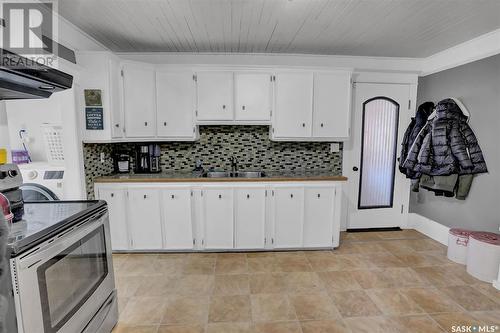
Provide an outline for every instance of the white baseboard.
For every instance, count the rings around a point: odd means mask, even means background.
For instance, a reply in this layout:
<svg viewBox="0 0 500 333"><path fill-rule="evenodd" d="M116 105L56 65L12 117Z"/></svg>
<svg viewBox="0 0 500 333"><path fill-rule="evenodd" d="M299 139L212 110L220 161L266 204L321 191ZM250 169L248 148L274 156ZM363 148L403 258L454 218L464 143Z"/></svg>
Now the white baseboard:
<svg viewBox="0 0 500 333"><path fill-rule="evenodd" d="M446 246L448 245L448 236L450 228L443 225L437 222L415 213L408 213L408 227L416 230Z"/></svg>

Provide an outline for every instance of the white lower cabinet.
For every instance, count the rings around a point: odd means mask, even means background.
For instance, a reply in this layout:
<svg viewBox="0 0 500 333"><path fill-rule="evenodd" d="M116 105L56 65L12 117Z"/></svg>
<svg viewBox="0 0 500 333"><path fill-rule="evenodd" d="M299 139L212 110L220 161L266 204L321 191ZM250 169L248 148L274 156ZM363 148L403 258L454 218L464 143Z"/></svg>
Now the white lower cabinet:
<svg viewBox="0 0 500 333"><path fill-rule="evenodd" d="M96 197L107 201L109 209L112 249L117 251L152 250L251 250L305 248L330 248L338 245L339 238L341 193L340 184L332 182L310 183L305 182L289 183L265 183L250 184L234 183L169 185L127 184L96 184Z"/></svg>
<svg viewBox="0 0 500 333"><path fill-rule="evenodd" d="M304 210L304 187L294 187L284 186L282 187L274 187L273 192L273 209L274 233L272 240L274 248L298 248L303 246L303 232Z"/></svg>
<svg viewBox="0 0 500 333"><path fill-rule="evenodd" d="M160 193L158 189L138 188L128 189L128 217L129 233L131 241L131 249L136 250L149 250L162 249L163 245L162 233L161 216L159 195Z"/></svg>
<svg viewBox="0 0 500 333"><path fill-rule="evenodd" d="M237 188L235 191L235 248L240 249L264 249L265 245L266 203L266 189L262 187L258 188Z"/></svg>
<svg viewBox="0 0 500 333"><path fill-rule="evenodd" d="M234 246L234 229L233 206L233 190L230 188L212 188L208 187L202 189L203 205L203 231L202 247L205 249L232 249Z"/></svg>
<svg viewBox="0 0 500 333"><path fill-rule="evenodd" d="M161 200L164 243L164 249L171 250L192 250L194 246L192 210L191 189L178 189L170 188L162 191L162 200Z"/></svg>
<svg viewBox="0 0 500 333"><path fill-rule="evenodd" d="M98 194L99 199L107 201L110 225L110 231L112 250L125 250L129 249L130 241L129 241L127 224L126 213L125 189L108 188L106 189L99 189Z"/></svg>
<svg viewBox="0 0 500 333"><path fill-rule="evenodd" d="M303 247L331 247L333 243L333 234L335 202L335 188L329 187L306 187L304 197L305 203L304 207L305 211L304 216L303 239Z"/></svg>

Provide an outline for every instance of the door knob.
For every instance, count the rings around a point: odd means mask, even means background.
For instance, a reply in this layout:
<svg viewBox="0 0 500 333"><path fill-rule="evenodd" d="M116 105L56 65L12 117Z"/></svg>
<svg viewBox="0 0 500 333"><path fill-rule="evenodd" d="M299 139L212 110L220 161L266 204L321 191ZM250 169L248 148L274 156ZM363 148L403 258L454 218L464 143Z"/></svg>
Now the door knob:
<svg viewBox="0 0 500 333"><path fill-rule="evenodd" d="M220 195L222 194L219 194L219 198L220 200L222 196Z"/></svg>
<svg viewBox="0 0 500 333"><path fill-rule="evenodd" d="M164 122L164 126L167 126L167 122Z"/></svg>
<svg viewBox="0 0 500 333"><path fill-rule="evenodd" d="M305 127L305 123L302 123L302 127Z"/></svg>
<svg viewBox="0 0 500 333"><path fill-rule="evenodd" d="M226 106L227 105L222 105L222 109L225 110Z"/></svg>
<svg viewBox="0 0 500 333"><path fill-rule="evenodd" d="M247 193L247 199L251 198L250 197L249 193L248 195Z"/></svg>
<svg viewBox="0 0 500 333"><path fill-rule="evenodd" d="M242 110L245 110L246 109L244 104L242 107Z"/></svg>
<svg viewBox="0 0 500 333"><path fill-rule="evenodd" d="M351 169L354 171L358 171L359 170L357 166L355 166Z"/></svg>
<svg viewBox="0 0 500 333"><path fill-rule="evenodd" d="M293 194L290 194L290 197L293 198Z"/></svg>
<svg viewBox="0 0 500 333"><path fill-rule="evenodd" d="M171 198L174 199L174 195L171 195Z"/></svg>
<svg viewBox="0 0 500 333"><path fill-rule="evenodd" d="M144 195L144 199L148 198L147 197L147 195Z"/></svg>
<svg viewBox="0 0 500 333"><path fill-rule="evenodd" d="M322 123L319 125L322 127L324 127L324 124Z"/></svg>
<svg viewBox="0 0 500 333"><path fill-rule="evenodd" d="M148 126L148 122L144 122L144 125L147 126Z"/></svg>

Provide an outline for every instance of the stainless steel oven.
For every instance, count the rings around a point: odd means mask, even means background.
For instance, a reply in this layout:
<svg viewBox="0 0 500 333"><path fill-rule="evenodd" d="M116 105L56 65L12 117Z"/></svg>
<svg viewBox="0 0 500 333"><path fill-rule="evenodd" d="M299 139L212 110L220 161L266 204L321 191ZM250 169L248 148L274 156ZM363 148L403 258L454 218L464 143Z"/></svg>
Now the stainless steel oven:
<svg viewBox="0 0 500 333"><path fill-rule="evenodd" d="M42 332L46 333L105 332L109 333L115 324L117 317L117 308L111 252L108 213L105 205L104 208L82 219L70 227L45 240L31 249L10 260L18 333Z"/></svg>

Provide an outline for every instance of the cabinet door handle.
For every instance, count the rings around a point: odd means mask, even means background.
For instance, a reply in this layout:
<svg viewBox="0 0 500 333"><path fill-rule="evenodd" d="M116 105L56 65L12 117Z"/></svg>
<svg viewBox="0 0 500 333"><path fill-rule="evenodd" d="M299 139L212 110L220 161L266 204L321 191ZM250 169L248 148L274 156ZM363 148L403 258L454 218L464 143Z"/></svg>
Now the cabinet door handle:
<svg viewBox="0 0 500 333"><path fill-rule="evenodd" d="M147 199L147 195L145 193L143 197L145 198L143 199Z"/></svg>
<svg viewBox="0 0 500 333"><path fill-rule="evenodd" d="M167 122L162 123L165 125L163 126L167 126Z"/></svg>
<svg viewBox="0 0 500 333"><path fill-rule="evenodd" d="M218 197L219 197L220 200L222 197L222 195L220 193Z"/></svg>
<svg viewBox="0 0 500 333"><path fill-rule="evenodd" d="M302 127L305 127L305 123L302 123Z"/></svg>
<svg viewBox="0 0 500 333"><path fill-rule="evenodd" d="M319 125L322 127L324 127L324 124L322 123Z"/></svg>
<svg viewBox="0 0 500 333"><path fill-rule="evenodd" d="M250 197L249 193L248 195L247 193L247 199L251 198Z"/></svg>
<svg viewBox="0 0 500 333"><path fill-rule="evenodd" d="M120 125L119 124L115 124L115 127L118 128L119 128Z"/></svg>
<svg viewBox="0 0 500 333"><path fill-rule="evenodd" d="M242 110L245 110L246 109L245 105L242 105Z"/></svg>
<svg viewBox="0 0 500 333"><path fill-rule="evenodd" d="M290 194L290 197L293 198L293 194Z"/></svg>
<svg viewBox="0 0 500 333"><path fill-rule="evenodd" d="M320 194L318 192L317 197L320 198Z"/></svg>
<svg viewBox="0 0 500 333"><path fill-rule="evenodd" d="M114 197L114 193L111 193L111 197Z"/></svg>
<svg viewBox="0 0 500 333"><path fill-rule="evenodd" d="M226 105L222 105L222 109L225 110L226 109Z"/></svg>
<svg viewBox="0 0 500 333"><path fill-rule="evenodd" d="M148 122L144 122L144 125L147 126L148 126Z"/></svg>
<svg viewBox="0 0 500 333"><path fill-rule="evenodd" d="M173 200L175 196L172 194L171 197Z"/></svg>

